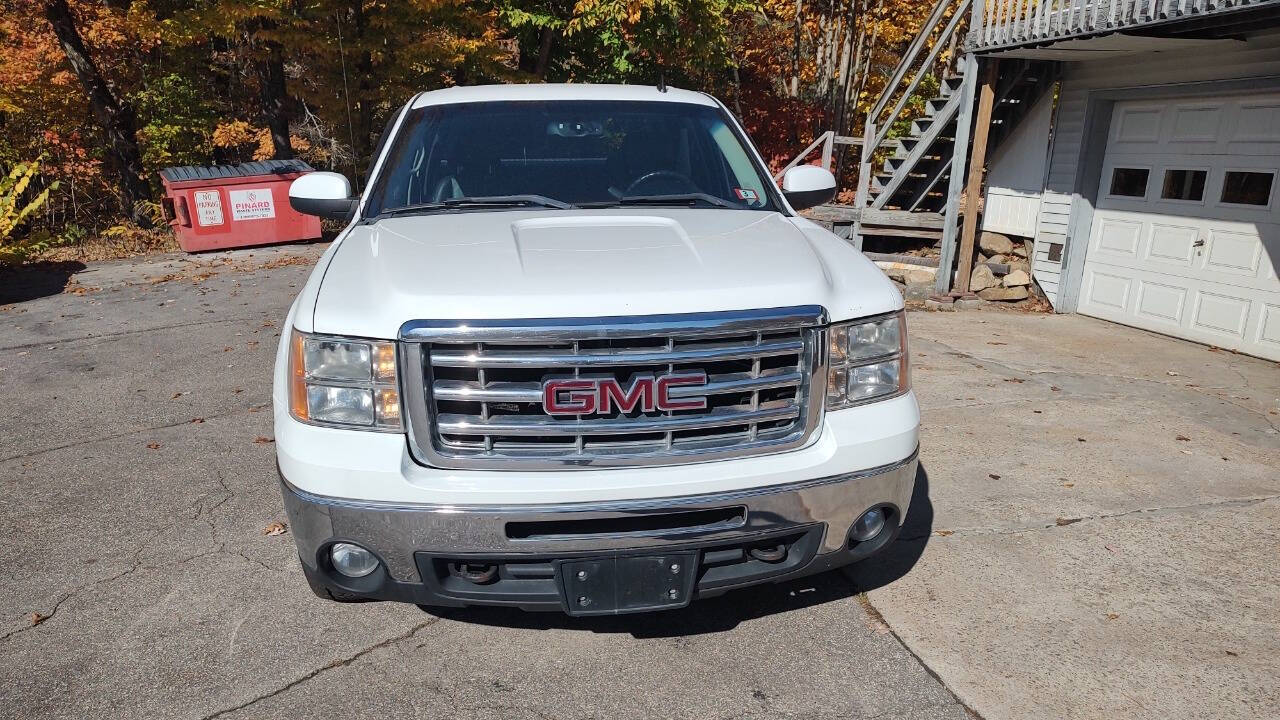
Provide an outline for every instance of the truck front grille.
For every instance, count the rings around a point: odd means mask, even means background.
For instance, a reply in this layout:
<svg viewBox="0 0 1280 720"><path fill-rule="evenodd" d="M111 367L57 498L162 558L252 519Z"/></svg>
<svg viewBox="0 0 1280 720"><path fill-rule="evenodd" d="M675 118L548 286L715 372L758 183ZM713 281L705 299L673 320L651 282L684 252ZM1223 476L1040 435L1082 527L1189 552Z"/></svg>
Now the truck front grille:
<svg viewBox="0 0 1280 720"><path fill-rule="evenodd" d="M402 331L405 377L421 387L405 387L412 437L417 455L429 465L448 467L558 468L580 466L669 464L781 451L803 445L816 425L813 385L820 355L818 334L824 315L821 308L807 307L728 313L627 318L562 319L515 322L409 323ZM550 378L613 378L626 388L637 376L705 372L706 385L672 388L671 398L706 397L706 409L616 412L586 415L549 415L543 408L543 382Z"/></svg>

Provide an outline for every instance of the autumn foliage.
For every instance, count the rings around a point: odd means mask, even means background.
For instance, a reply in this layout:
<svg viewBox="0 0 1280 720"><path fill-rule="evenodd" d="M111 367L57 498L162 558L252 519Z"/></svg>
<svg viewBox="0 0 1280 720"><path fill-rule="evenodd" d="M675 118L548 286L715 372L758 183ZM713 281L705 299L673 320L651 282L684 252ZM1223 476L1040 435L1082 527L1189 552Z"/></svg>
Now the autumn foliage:
<svg viewBox="0 0 1280 720"><path fill-rule="evenodd" d="M823 130L859 135L861 119L932 5L908 0L757 0L185 0L9 0L0 19L0 175L31 174L14 203L40 200L9 236L76 239L128 224L148 225L158 193L157 170L170 165L227 163L298 155L319 167L361 176L387 119L414 92L456 85L501 82L660 82L713 92L739 115L770 164L778 168Z"/></svg>

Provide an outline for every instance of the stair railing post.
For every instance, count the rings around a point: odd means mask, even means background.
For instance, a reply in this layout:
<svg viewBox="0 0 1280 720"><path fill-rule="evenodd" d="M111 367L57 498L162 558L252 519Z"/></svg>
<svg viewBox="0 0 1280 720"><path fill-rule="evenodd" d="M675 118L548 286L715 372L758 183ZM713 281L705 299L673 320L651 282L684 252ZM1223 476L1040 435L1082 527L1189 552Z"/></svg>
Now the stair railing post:
<svg viewBox="0 0 1280 720"><path fill-rule="evenodd" d="M958 112L946 203L945 207L941 253L935 288L937 294L948 294L952 288L952 266L956 252L956 243L959 227L959 204L965 181L965 173L969 157L969 142L978 75L977 58L970 52L963 57L963 81L959 91L962 95ZM976 3L975 10L980 12L984 4Z"/></svg>
<svg viewBox="0 0 1280 720"><path fill-rule="evenodd" d="M957 291L968 292L974 261L979 211L982 195L987 145L994 103L995 87L998 77L999 60L990 58L983 61L978 91L979 95L971 146L963 216L963 225L957 261Z"/></svg>
<svg viewBox="0 0 1280 720"><path fill-rule="evenodd" d="M876 126L874 122L868 121L865 129L863 142L860 149L860 158L857 190L855 196L855 204L860 210L868 207L870 181L871 177L871 159L874 152L873 141L876 131Z"/></svg>

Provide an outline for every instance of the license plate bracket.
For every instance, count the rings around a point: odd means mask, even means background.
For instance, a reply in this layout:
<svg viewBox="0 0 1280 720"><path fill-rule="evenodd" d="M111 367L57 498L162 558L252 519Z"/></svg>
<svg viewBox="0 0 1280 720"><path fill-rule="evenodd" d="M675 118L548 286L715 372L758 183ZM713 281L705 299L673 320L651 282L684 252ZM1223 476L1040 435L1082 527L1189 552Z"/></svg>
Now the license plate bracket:
<svg viewBox="0 0 1280 720"><path fill-rule="evenodd" d="M577 616L621 614L684 607L692 598L697 575L698 553L683 552L654 555L619 555L557 561L557 571L566 613Z"/></svg>

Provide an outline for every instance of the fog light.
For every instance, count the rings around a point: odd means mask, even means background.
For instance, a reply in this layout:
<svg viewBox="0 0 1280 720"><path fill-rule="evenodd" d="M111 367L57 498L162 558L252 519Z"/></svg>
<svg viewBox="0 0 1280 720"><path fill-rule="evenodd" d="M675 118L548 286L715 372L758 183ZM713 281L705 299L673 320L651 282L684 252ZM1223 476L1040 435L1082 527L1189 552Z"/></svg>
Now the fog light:
<svg viewBox="0 0 1280 720"><path fill-rule="evenodd" d="M379 561L371 552L357 545L348 543L336 543L331 547L330 552L332 563L335 569L344 576L355 578L367 576L377 568Z"/></svg>
<svg viewBox="0 0 1280 720"><path fill-rule="evenodd" d="M885 526L885 512L880 508L874 508L861 515L854 524L850 534L854 542L865 542L878 536Z"/></svg>

